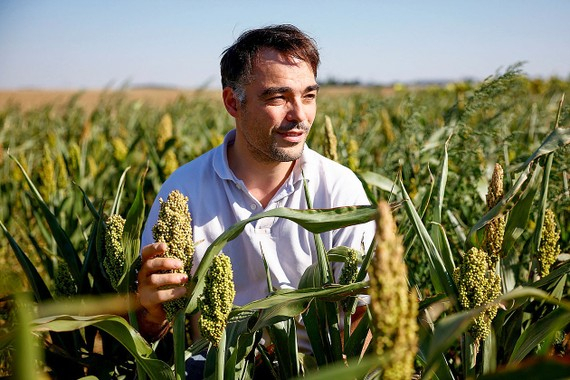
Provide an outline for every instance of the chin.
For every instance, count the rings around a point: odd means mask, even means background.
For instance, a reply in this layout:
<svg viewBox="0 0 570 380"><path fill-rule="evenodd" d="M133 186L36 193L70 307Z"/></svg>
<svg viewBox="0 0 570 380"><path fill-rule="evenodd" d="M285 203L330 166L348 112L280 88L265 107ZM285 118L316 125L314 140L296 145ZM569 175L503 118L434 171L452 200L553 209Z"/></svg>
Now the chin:
<svg viewBox="0 0 570 380"><path fill-rule="evenodd" d="M276 161L283 162L289 162L294 161L301 157L301 156L303 152L303 146L299 147L301 148L295 149L278 149L274 150L272 156Z"/></svg>

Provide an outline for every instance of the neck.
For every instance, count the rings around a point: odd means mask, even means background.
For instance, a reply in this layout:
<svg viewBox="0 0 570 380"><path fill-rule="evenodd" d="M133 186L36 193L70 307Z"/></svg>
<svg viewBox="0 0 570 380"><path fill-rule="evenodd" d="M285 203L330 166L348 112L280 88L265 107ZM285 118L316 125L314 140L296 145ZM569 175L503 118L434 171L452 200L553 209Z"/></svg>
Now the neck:
<svg viewBox="0 0 570 380"><path fill-rule="evenodd" d="M246 152L239 152L239 148L235 144L228 146L228 157L229 165L236 177L242 180L250 193L262 204L263 208L267 206L269 202L289 176L294 166L295 162L261 162L255 159Z"/></svg>

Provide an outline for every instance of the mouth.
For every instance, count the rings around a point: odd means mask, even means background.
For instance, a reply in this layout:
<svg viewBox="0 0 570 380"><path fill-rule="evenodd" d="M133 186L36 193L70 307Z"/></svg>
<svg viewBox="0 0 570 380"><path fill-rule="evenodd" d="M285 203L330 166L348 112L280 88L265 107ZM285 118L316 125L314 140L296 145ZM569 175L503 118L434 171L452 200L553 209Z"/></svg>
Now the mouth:
<svg viewBox="0 0 570 380"><path fill-rule="evenodd" d="M277 135L278 135L284 140L291 143L296 143L303 142L306 134L306 132L302 130L288 130L290 131L278 132L277 131Z"/></svg>

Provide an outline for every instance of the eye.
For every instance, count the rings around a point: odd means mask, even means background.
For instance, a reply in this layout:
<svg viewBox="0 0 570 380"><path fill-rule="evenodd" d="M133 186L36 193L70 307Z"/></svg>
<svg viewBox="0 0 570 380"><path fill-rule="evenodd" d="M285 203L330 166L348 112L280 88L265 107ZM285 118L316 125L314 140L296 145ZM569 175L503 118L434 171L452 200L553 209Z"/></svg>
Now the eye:
<svg viewBox="0 0 570 380"><path fill-rule="evenodd" d="M309 93L304 95L304 99L308 101L312 101L316 99L317 98L317 94L315 93Z"/></svg>
<svg viewBox="0 0 570 380"><path fill-rule="evenodd" d="M285 102L285 96L281 95L277 95L271 97L266 100L266 103L270 105L276 105L281 104Z"/></svg>

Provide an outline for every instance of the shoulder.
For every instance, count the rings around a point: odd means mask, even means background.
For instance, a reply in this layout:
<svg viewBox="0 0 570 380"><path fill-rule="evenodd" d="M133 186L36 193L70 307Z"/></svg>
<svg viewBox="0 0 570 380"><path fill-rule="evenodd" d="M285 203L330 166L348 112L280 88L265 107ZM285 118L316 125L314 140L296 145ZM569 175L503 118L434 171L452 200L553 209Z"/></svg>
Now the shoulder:
<svg viewBox="0 0 570 380"><path fill-rule="evenodd" d="M326 206L331 206L369 204L369 201L364 190L362 183L353 171L347 167L339 163L325 157L309 148L305 148L302 165L303 175L307 178L310 190L315 193L315 200L320 199L324 201L328 199L326 203L331 202Z"/></svg>
<svg viewBox="0 0 570 380"><path fill-rule="evenodd" d="M303 171L312 177L321 178L325 177L330 180L338 181L347 180L360 182L355 174L352 170L345 166L324 156L313 150L307 147L306 147L303 154Z"/></svg>
<svg viewBox="0 0 570 380"><path fill-rule="evenodd" d="M165 181L162 186L162 189L174 189L176 188L181 190L199 182L205 174L210 174L213 172L212 168L214 164L214 158L219 147L217 147L199 156L176 169Z"/></svg>

